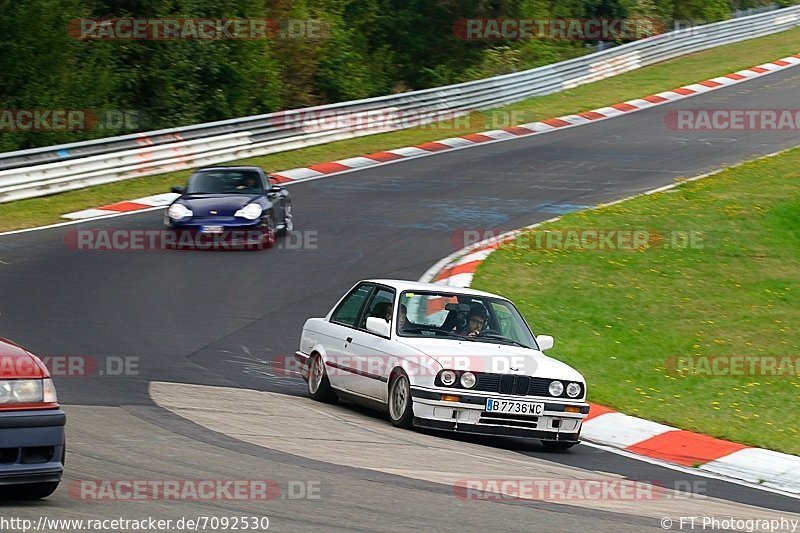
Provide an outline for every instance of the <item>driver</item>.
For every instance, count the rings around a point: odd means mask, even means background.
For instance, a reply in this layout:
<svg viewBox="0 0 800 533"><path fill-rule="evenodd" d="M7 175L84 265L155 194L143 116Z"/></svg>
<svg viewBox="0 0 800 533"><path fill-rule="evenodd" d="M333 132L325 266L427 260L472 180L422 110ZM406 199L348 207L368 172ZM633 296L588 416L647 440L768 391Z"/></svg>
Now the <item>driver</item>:
<svg viewBox="0 0 800 533"><path fill-rule="evenodd" d="M236 190L253 190L257 189L257 183L258 181L256 177L252 175L248 175L240 184L236 186Z"/></svg>
<svg viewBox="0 0 800 533"><path fill-rule="evenodd" d="M476 304L471 306L467 318L466 324L461 328L454 331L460 335L472 337L480 334L486 324L488 317L488 313L482 305Z"/></svg>

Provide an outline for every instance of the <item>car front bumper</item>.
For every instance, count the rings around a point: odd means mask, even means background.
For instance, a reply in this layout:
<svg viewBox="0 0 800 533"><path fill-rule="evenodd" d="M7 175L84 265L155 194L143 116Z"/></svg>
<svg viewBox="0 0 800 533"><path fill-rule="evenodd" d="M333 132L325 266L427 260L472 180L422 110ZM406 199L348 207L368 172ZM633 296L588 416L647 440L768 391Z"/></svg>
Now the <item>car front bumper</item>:
<svg viewBox="0 0 800 533"><path fill-rule="evenodd" d="M0 412L0 486L28 483L53 482L60 481L64 468L65 434L66 414L59 409Z"/></svg>
<svg viewBox="0 0 800 533"><path fill-rule="evenodd" d="M569 442L578 442L582 423L589 411L589 404L582 402L565 402L560 399L505 395L488 393L470 392L412 387L412 392L415 426L426 428L487 435L512 436L546 440ZM537 416L485 412L486 399L510 400L540 403L545 403L543 415ZM459 401L441 401L442 395L459 396ZM567 412L567 407L580 412Z"/></svg>
<svg viewBox="0 0 800 533"><path fill-rule="evenodd" d="M269 246L274 240L274 231L265 219L250 221L234 217L215 217L193 218L186 221L174 221L165 216L164 222L166 228L174 233L175 247L184 248L212 249L251 246ZM201 230L206 226L222 226L222 233L205 233Z"/></svg>

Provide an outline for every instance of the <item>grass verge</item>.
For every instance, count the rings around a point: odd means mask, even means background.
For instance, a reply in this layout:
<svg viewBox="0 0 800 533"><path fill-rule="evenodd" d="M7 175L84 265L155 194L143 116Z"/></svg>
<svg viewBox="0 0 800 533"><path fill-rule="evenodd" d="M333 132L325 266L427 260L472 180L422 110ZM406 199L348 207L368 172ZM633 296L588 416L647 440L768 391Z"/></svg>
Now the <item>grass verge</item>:
<svg viewBox="0 0 800 533"><path fill-rule="evenodd" d="M638 197L619 204L573 214L524 234L515 244L505 245L478 268L473 287L500 293L514 300L535 331L556 335L557 343L551 354L577 367L588 380L591 401L651 420L745 444L800 455L800 418L797 408L800 396L800 148L775 157L754 161L658 194ZM569 232L584 230L647 230L649 247L590 250L567 239ZM726 367L730 356L776 357L776 361L794 365L775 368L780 377L769 374L770 360L760 359L754 373L748 361L740 367ZM560 244L548 234L563 237Z"/></svg>
<svg viewBox="0 0 800 533"><path fill-rule="evenodd" d="M496 110L474 114L466 121L440 123L425 127L375 135L244 160L237 163L259 165L270 171L283 170L456 136L514 124L497 123L498 117L513 116L516 123L530 122L594 109L714 77L798 53L799 28L790 31L704 51L559 93L532 99ZM184 171L129 180L45 197L0 204L0 232L59 222L61 214L167 191L170 185L183 183L189 172Z"/></svg>

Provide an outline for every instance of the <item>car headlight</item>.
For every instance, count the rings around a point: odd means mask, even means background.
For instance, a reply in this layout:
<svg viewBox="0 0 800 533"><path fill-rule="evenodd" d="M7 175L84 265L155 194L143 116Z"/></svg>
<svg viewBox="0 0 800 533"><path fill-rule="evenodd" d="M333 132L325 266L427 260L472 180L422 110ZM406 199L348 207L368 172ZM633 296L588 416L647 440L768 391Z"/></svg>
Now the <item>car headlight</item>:
<svg viewBox="0 0 800 533"><path fill-rule="evenodd" d="M566 390L567 394L570 398L574 398L578 397L581 393L581 385L577 383L572 382L567 385Z"/></svg>
<svg viewBox="0 0 800 533"><path fill-rule="evenodd" d="M4 380L0 381L0 405L35 403L40 403L44 401L43 390L43 380L37 379L25 379L21 380Z"/></svg>
<svg viewBox="0 0 800 533"><path fill-rule="evenodd" d="M473 388L477 381L476 375L471 372L466 372L461 375L460 382L463 387L468 388Z"/></svg>
<svg viewBox="0 0 800 533"><path fill-rule="evenodd" d="M564 386L562 382L558 381L552 381L548 388L549 393L553 396L560 396L564 390Z"/></svg>
<svg viewBox="0 0 800 533"><path fill-rule="evenodd" d="M255 203L252 203L239 210L233 215L236 217L242 217L250 220L254 220L260 217L263 212L263 208L259 204Z"/></svg>
<svg viewBox="0 0 800 533"><path fill-rule="evenodd" d="M455 384L456 380L456 373L451 370L446 370L441 373L440 378L441 383L446 386L451 386Z"/></svg>
<svg viewBox="0 0 800 533"><path fill-rule="evenodd" d="M193 217L193 212L184 205L179 203L175 203L170 206L168 210L168 218L175 220L179 220L184 218Z"/></svg>

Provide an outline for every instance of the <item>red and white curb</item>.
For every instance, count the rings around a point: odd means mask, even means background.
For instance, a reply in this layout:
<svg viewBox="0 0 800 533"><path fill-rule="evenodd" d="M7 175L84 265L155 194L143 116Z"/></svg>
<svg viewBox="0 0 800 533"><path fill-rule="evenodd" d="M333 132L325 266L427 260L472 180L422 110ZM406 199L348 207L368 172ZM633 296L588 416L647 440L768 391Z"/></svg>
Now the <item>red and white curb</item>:
<svg viewBox="0 0 800 533"><path fill-rule="evenodd" d="M800 65L800 53L788 57L723 76L652 95L589 111L516 126L423 143L419 145L378 152L371 154L272 173L273 179L283 184L291 184L376 166L390 164L399 161L428 156L447 151L466 149L483 144L508 141L522 137L543 134L600 121L647 109L740 83ZM128 212L149 209L159 205L168 205L174 198L166 200L171 195L163 194L67 214L62 217L74 220L99 217L113 213ZM165 202L153 205L152 201Z"/></svg>
<svg viewBox="0 0 800 533"><path fill-rule="evenodd" d="M131 200L119 202L92 209L89 209L62 215L63 218L74 220L94 218L117 214L141 211L161 207L165 207L177 198L180 194L172 193L165 193Z"/></svg>
<svg viewBox="0 0 800 533"><path fill-rule="evenodd" d="M800 457L726 441L623 414L599 405L591 404L590 414L584 423L581 434L583 440L662 462L757 485L783 493L800 495ZM523 231L559 220L558 217L518 230L514 230L474 244L457 251L435 264L419 280L423 282L432 282L453 287L469 287L480 264L504 243L512 240ZM646 195L674 188L678 184L647 191ZM699 179L710 174L692 178Z"/></svg>
<svg viewBox="0 0 800 533"><path fill-rule="evenodd" d="M379 152L361 156L273 173L274 177L284 182L301 181L363 168L391 163L401 160L427 156L445 151L458 150L486 143L501 142L527 136L543 134L571 127L579 126L643 110L674 101L709 92L786 69L800 64L800 53L768 63L719 77L641 98L577 114L558 117L538 122L529 123L502 129L487 131L420 144L415 146Z"/></svg>

